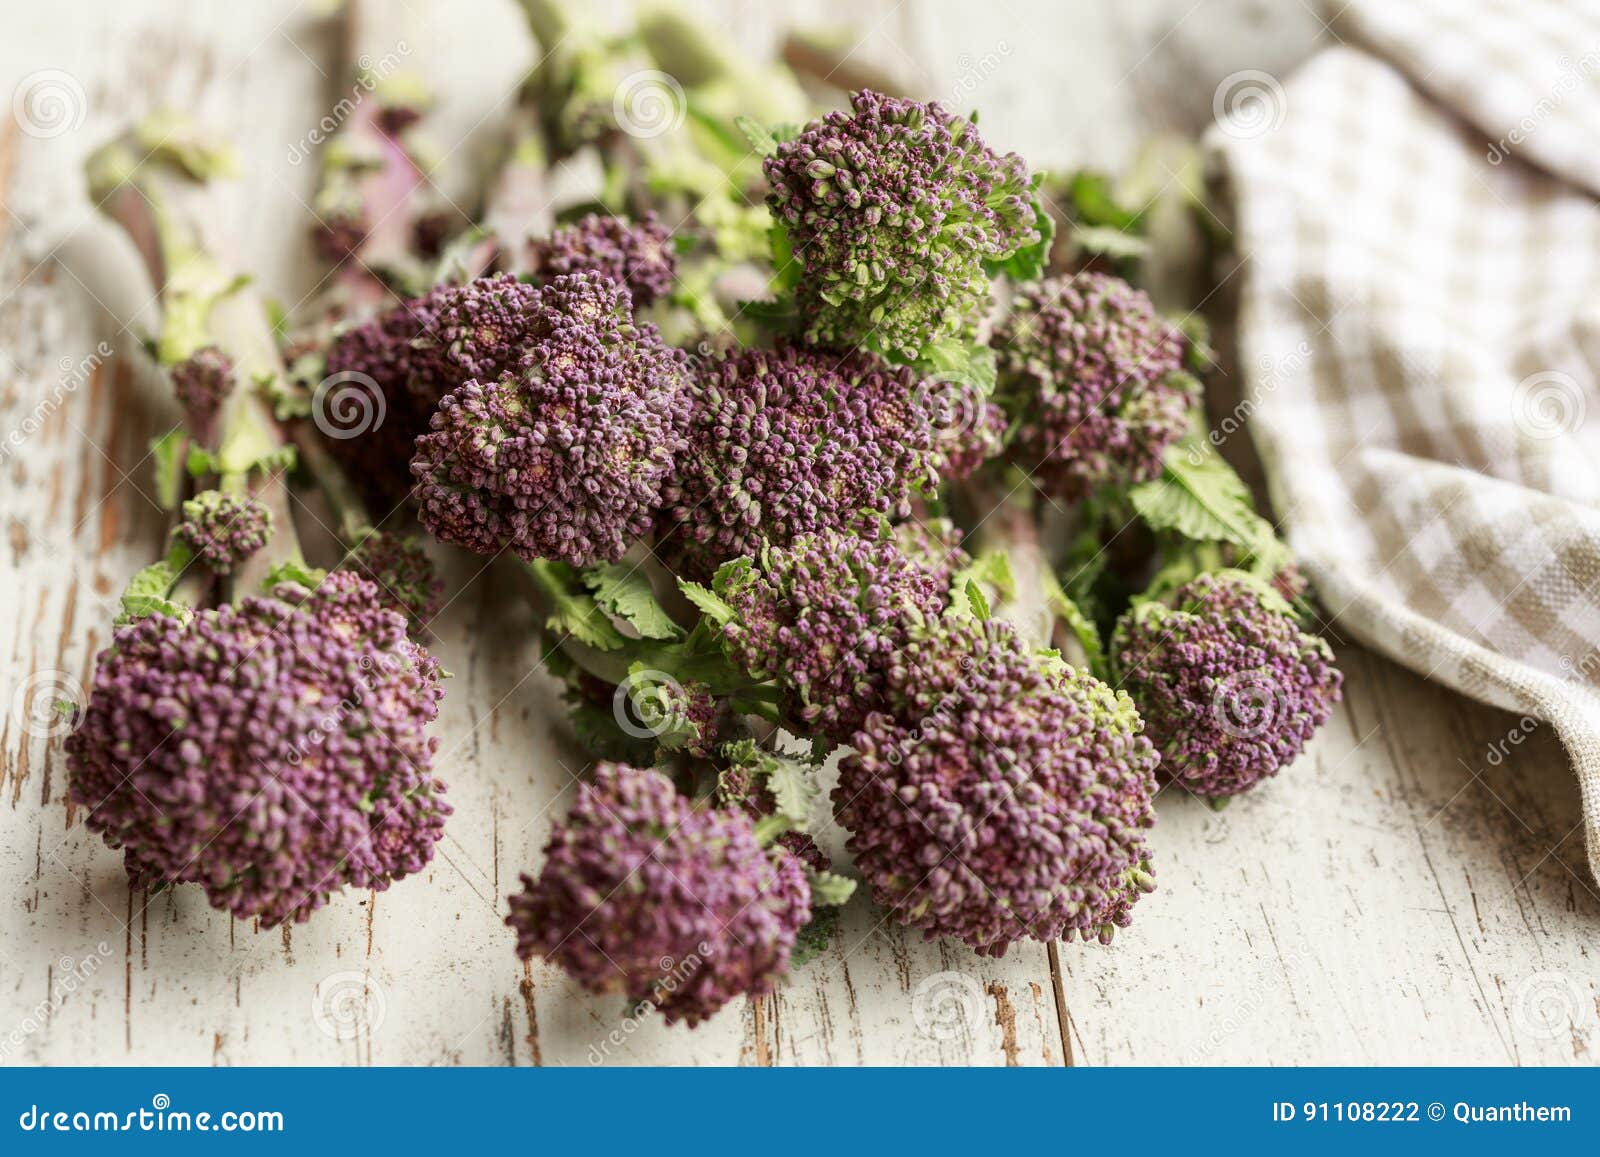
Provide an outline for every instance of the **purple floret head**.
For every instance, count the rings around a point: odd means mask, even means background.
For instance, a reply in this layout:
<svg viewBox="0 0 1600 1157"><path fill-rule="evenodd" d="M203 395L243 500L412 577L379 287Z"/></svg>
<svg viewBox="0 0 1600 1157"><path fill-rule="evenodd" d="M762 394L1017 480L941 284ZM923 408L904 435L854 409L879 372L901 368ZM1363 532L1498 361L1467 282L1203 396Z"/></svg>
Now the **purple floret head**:
<svg viewBox="0 0 1600 1157"><path fill-rule="evenodd" d="M833 796L837 821L850 832L848 846L877 903L928 937L958 937L982 954L1001 955L1016 939L1109 938L1114 928L1128 923L1132 901L1154 886L1144 832L1153 822L1155 755L1129 697L1055 659L1028 652L1008 624L948 616L913 635L888 673L885 698L889 709L869 716L855 737Z"/></svg>
<svg viewBox="0 0 1600 1157"><path fill-rule="evenodd" d="M182 503L182 519L174 529L174 537L192 550L201 563L217 574L226 575L270 541L273 529L273 518L270 510L249 496L207 490Z"/></svg>
<svg viewBox="0 0 1600 1157"><path fill-rule="evenodd" d="M86 824L121 851L135 887L199 883L213 906L266 926L305 919L343 887L378 890L427 866L450 809L431 767L436 741L426 733L441 696L438 663L406 636L403 618L383 608L377 588L350 572L333 573L314 592L287 582L265 596L179 618L157 613L123 626L99 660L93 689L79 728L67 741L70 801L86 811Z"/></svg>
<svg viewBox="0 0 1600 1157"><path fill-rule="evenodd" d="M885 521L910 517L913 497L934 490L944 461L938 432L925 409L914 402L919 379L905 367L893 367L860 350L840 355L786 344L775 350L747 348L711 364L693 385L687 448L663 490L662 549L694 579L708 578L722 562L757 554L765 542L784 546L799 535L830 530L876 537Z"/></svg>
<svg viewBox="0 0 1600 1157"><path fill-rule="evenodd" d="M415 636L424 630L441 609L444 587L431 560L415 537L370 531L352 550L348 561L349 567L378 587L386 606L406 617L409 631Z"/></svg>
<svg viewBox="0 0 1600 1157"><path fill-rule="evenodd" d="M184 411L185 423L192 434L205 446L214 446L217 429L217 421L222 405L234 388L234 363L218 346L209 345L200 348L171 368L171 381L177 398Z"/></svg>
<svg viewBox="0 0 1600 1157"><path fill-rule="evenodd" d="M722 628L723 644L732 662L756 679L774 679L782 691L784 711L810 731L835 743L847 743L871 711L882 709L885 673L896 660L912 625L937 617L944 608L948 583L906 557L894 540L872 541L837 532L801 536L788 547L770 547L758 560L734 563L718 574L717 592L736 612Z"/></svg>
<svg viewBox="0 0 1600 1157"><path fill-rule="evenodd" d="M810 892L802 863L784 848L761 849L749 814L729 808L697 809L661 772L601 762L591 784L580 785L573 809L551 834L539 877L523 876L524 891L510 898L509 924L517 933L517 953L525 959L539 956L564 968L586 991L623 994L629 1002L649 1002L670 1023L698 1024L736 997L765 995L787 970L797 931L810 919Z"/></svg>
<svg viewBox="0 0 1600 1157"><path fill-rule="evenodd" d="M468 381L490 382L520 365L539 297L536 289L505 273L460 284L441 285L420 298L405 302L338 335L328 349L325 368L328 382L337 384L318 405L319 425L333 430L328 446L358 481L373 494L392 500L405 495L413 482L409 466L416 438L428 430L430 420L442 398ZM352 398L360 429L342 420L337 408L341 395L360 390L376 397Z"/></svg>
<svg viewBox="0 0 1600 1157"><path fill-rule="evenodd" d="M943 107L862 91L853 96L851 110L831 112L779 147L763 166L770 186L767 206L784 228L803 271L796 292L809 340L843 346L857 345L914 358L926 345L972 333L988 306L990 284L984 263L1001 261L1038 240L1037 215L1030 198L1030 178L1023 160L1013 153L1000 156L986 146L972 121L949 114Z"/></svg>
<svg viewBox="0 0 1600 1157"><path fill-rule="evenodd" d="M1113 636L1112 652L1122 683L1133 697L1161 756L1161 772L1199 796L1215 799L1237 795L1294 761L1341 697L1342 678L1326 640L1302 630L1290 606L1267 584L1234 571L1203 575L1178 589L1168 601L1143 603L1126 613Z"/></svg>
<svg viewBox="0 0 1600 1157"><path fill-rule="evenodd" d="M1094 273L1051 277L1024 288L992 338L999 376L997 395L1018 428L1009 454L1049 494L1076 502L1104 484L1132 485L1158 477L1165 449L1183 435L1195 397L1193 380L1181 372L1185 342L1179 330L1160 315L1147 295L1115 277Z"/></svg>
<svg viewBox="0 0 1600 1157"><path fill-rule="evenodd" d="M647 306L671 292L676 279L676 258L670 233L653 212L636 222L610 215L592 214L558 230L532 247L531 271L543 280L568 273L596 272L628 287L635 306Z"/></svg>
<svg viewBox="0 0 1600 1157"><path fill-rule="evenodd" d="M651 325L635 326L627 288L595 274L570 274L541 286L519 316L524 338L518 365L494 378L468 380L443 398L426 434L418 438L412 465L421 522L439 538L485 555L507 548L523 559L552 559L580 566L620 559L632 540L649 529L682 439L689 401L687 355L665 344Z"/></svg>

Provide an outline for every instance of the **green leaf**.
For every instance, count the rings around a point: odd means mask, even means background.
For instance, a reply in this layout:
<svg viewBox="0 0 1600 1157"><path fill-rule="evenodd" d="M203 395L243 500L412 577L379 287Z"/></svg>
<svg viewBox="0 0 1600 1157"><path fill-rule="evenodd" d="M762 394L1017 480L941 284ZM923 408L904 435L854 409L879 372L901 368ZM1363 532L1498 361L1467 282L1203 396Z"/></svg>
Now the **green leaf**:
<svg viewBox="0 0 1600 1157"><path fill-rule="evenodd" d="M528 571L538 584L546 605L546 628L560 637L570 636L579 642L602 651L616 650L623 647L627 641L601 610L595 600L582 586L572 568L565 564L544 560L538 560L528 564Z"/></svg>
<svg viewBox="0 0 1600 1157"><path fill-rule="evenodd" d="M821 793L812 768L805 763L768 753L766 781L773 796L778 813L788 819L795 830L805 831L809 824L813 808Z"/></svg>
<svg viewBox="0 0 1600 1157"><path fill-rule="evenodd" d="M271 593L274 588L283 583L291 583L299 585L309 590L315 590L326 579L327 573L325 569L308 567L303 561L291 559L277 564L270 569L262 581L261 588L264 592Z"/></svg>
<svg viewBox="0 0 1600 1157"><path fill-rule="evenodd" d="M614 563L586 569L582 576L599 608L614 619L627 623L644 639L671 639L681 637L684 632L672 620L656 598L646 575L639 567Z"/></svg>
<svg viewBox="0 0 1600 1157"><path fill-rule="evenodd" d="M1001 603L1016 596L1016 584L1008 552L1001 550L989 550L979 555L953 577L951 590L965 596L968 601L972 602L972 589L977 586L982 608L981 612L977 603L972 604L973 612L981 619L988 617L990 606L987 594L981 588L986 587L992 589Z"/></svg>
<svg viewBox="0 0 1600 1157"><path fill-rule="evenodd" d="M184 477L184 465L181 458L187 439L182 427L178 427L152 440L149 447L154 463L156 498L161 509L170 511L176 508L182 496Z"/></svg>
<svg viewBox="0 0 1600 1157"><path fill-rule="evenodd" d="M855 880L832 872L808 870L807 875L811 888L812 902L813 906L836 907L845 904L854 893L857 885Z"/></svg>
<svg viewBox="0 0 1600 1157"><path fill-rule="evenodd" d="M1107 661L1100 631L1092 620L1066 592L1052 572L1046 571L1044 578L1044 593L1047 604L1073 633L1084 653L1085 661L1091 674L1104 678L1107 670Z"/></svg>
<svg viewBox="0 0 1600 1157"><path fill-rule="evenodd" d="M1143 222L1143 213L1122 204L1114 191L1111 179L1104 174L1087 170L1074 173L1069 183L1068 196L1076 217L1087 225L1108 227L1119 232L1135 232L1141 229Z"/></svg>
<svg viewBox="0 0 1600 1157"><path fill-rule="evenodd" d="M122 612L114 622L119 626L155 613L165 614L186 621L192 614L191 607L169 598L186 568L194 560L194 552L182 542L174 542L164 558L142 569L131 578L121 597Z"/></svg>
<svg viewBox="0 0 1600 1157"><path fill-rule="evenodd" d="M683 595L710 620L719 627L732 620L736 613L733 607L710 589L700 584L680 579L677 584Z"/></svg>
<svg viewBox="0 0 1600 1157"><path fill-rule="evenodd" d="M1195 445L1187 440L1167 450L1161 477L1131 488L1128 496L1136 511L1155 530L1171 531L1196 541L1223 541L1247 548L1260 537L1260 518L1255 511L1248 486L1218 454L1208 449L1191 457Z"/></svg>
<svg viewBox="0 0 1600 1157"><path fill-rule="evenodd" d="M775 296L781 300L791 295L801 280L803 273L803 264L795 255L791 239L787 230L781 223L773 222L768 231L769 246L774 273L771 285Z"/></svg>
<svg viewBox="0 0 1600 1157"><path fill-rule="evenodd" d="M975 581L969 579L966 584L965 593L974 616L981 621L987 621L990 617L991 611L988 601L981 588Z"/></svg>
<svg viewBox="0 0 1600 1157"><path fill-rule="evenodd" d="M1226 542L1240 549L1253 572L1259 568L1272 575L1292 560L1292 552L1278 539L1271 524L1256 512L1248 486L1214 449L1191 437L1171 446L1165 455L1162 477L1130 489L1129 498L1137 513L1155 530L1172 532L1196 542Z"/></svg>
<svg viewBox="0 0 1600 1157"><path fill-rule="evenodd" d="M1149 254L1151 247L1150 243L1142 237L1107 226L1074 225L1071 232L1072 241L1076 247L1088 253L1104 256L1113 259L1141 259Z"/></svg>
<svg viewBox="0 0 1600 1157"><path fill-rule="evenodd" d="M994 392L997 372L994 351L987 346L960 339L948 339L923 347L915 361L909 363L924 376L957 384L974 386L986 398Z"/></svg>
<svg viewBox="0 0 1600 1157"><path fill-rule="evenodd" d="M740 115L734 118L734 124L744 136L754 150L763 157L771 156L777 151L779 140L775 134L749 117Z"/></svg>

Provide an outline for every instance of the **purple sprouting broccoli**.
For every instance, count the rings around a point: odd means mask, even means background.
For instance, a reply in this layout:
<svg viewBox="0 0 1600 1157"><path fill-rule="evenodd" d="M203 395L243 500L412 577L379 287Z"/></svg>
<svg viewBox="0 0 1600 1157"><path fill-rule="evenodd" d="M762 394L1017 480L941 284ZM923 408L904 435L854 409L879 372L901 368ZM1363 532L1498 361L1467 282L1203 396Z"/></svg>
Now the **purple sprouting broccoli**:
<svg viewBox="0 0 1600 1157"><path fill-rule="evenodd" d="M894 527L894 541L906 557L931 575L940 592L949 592L957 574L971 564L972 559L962 545L964 531L946 518L927 520L915 518Z"/></svg>
<svg viewBox="0 0 1600 1157"><path fill-rule="evenodd" d="M176 539L191 550L203 564L216 574L228 575L241 563L265 546L273 533L273 515L267 507L249 496L207 490L184 502L181 509L182 517L173 532Z"/></svg>
<svg viewBox="0 0 1600 1157"><path fill-rule="evenodd" d="M838 744L848 743L870 712L882 709L887 668L895 663L912 627L940 615L949 584L906 557L893 540L871 541L835 531L802 536L787 547L768 548L758 561L744 560L721 569L715 591L734 611L721 626L722 641L731 661L755 679L774 679L781 690L783 711L808 731Z"/></svg>
<svg viewBox="0 0 1600 1157"><path fill-rule="evenodd" d="M948 616L914 632L888 670L885 692L888 711L869 715L842 764L834 796L836 820L850 832L848 846L879 904L926 935L959 937L981 954L1000 956L1014 940L1079 936L1108 940L1139 895L1154 888L1144 831L1153 823L1156 756L1129 697L1047 655L1028 652L1008 623Z"/></svg>
<svg viewBox="0 0 1600 1157"><path fill-rule="evenodd" d="M1340 699L1342 678L1327 642L1302 630L1292 610L1270 585L1239 572L1225 571L1198 577L1178 589L1169 600L1140 603L1124 615L1112 638L1112 659L1121 682L1134 699L1161 756L1161 772L1198 795L1215 800L1239 794L1294 760Z"/></svg>
<svg viewBox="0 0 1600 1157"><path fill-rule="evenodd" d="M517 931L517 953L525 959L538 956L561 966L590 993L622 993L631 1002L650 1002L670 1022L700 1023L737 996L768 994L787 969L797 933L809 918L810 891L802 864L784 848L762 849L749 815L730 809L698 809L660 772L604 762L596 767L593 784L581 785L573 809L551 834L539 877L523 876L524 891L512 897L508 924Z"/></svg>
<svg viewBox="0 0 1600 1157"><path fill-rule="evenodd" d="M580 566L620 559L632 539L650 529L664 484L682 447L689 400L688 355L664 343L652 325L634 325L628 289L591 272L559 276L537 289L518 318L524 337L517 364L496 377L470 379L443 398L427 433L417 439L412 467L422 523L440 538L486 555L507 548L525 560L548 559Z"/></svg>
<svg viewBox="0 0 1600 1157"><path fill-rule="evenodd" d="M712 364L694 385L687 449L663 490L662 548L690 577L705 579L724 561L757 554L765 541L782 546L802 534L833 529L875 537L885 520L908 518L914 496L935 490L943 461L938 434L925 411L912 402L918 382L911 370L888 366L867 352L836 354L786 344L775 350L746 348Z"/></svg>
<svg viewBox="0 0 1600 1157"><path fill-rule="evenodd" d="M991 283L984 263L1000 262L1040 240L1027 167L1017 154L996 155L982 140L974 123L940 107L863 91L852 97L852 110L831 112L785 143L765 163L769 210L785 229L801 272L796 295L810 340L914 358L930 344L971 335L987 308Z"/></svg>
<svg viewBox="0 0 1600 1157"><path fill-rule="evenodd" d="M553 232L549 238L532 244L531 273L542 279L584 271L599 273L628 287L636 306L647 306L671 292L676 278L676 258L670 233L652 211L636 223L611 215L592 214Z"/></svg>
<svg viewBox="0 0 1600 1157"><path fill-rule="evenodd" d="M178 401L184 412L185 425L195 439L208 448L215 448L218 418L223 404L232 391L234 384L234 365L232 360L215 345L208 345L196 350L171 368L170 380Z"/></svg>
<svg viewBox="0 0 1600 1157"><path fill-rule="evenodd" d="M444 585L420 543L413 537L372 531L365 534L350 552L347 565L358 574L375 584L382 593L385 605L406 617L409 631L415 636L424 630L441 609Z"/></svg>
<svg viewBox="0 0 1600 1157"><path fill-rule="evenodd" d="M1009 455L1048 493L1076 502L1105 484L1133 485L1159 476L1165 449L1183 435L1196 394L1195 381L1182 371L1185 339L1177 328L1161 317L1147 295L1115 277L1088 272L1074 276L1056 276L1024 288L991 339L998 367L997 397L1017 427Z"/></svg>
<svg viewBox="0 0 1600 1157"><path fill-rule="evenodd" d="M419 298L405 302L339 334L325 356L328 378L376 390L383 418L356 435L330 438L330 449L368 491L391 501L408 493L412 480L409 465L416 437L426 432L432 415L444 396L470 380L490 382L519 365L539 295L536 289L506 274L439 286Z"/></svg>
<svg viewBox="0 0 1600 1157"><path fill-rule="evenodd" d="M279 583L272 597L252 596L220 609L144 616L122 627L99 659L94 686L80 726L66 743L71 802L86 809L86 824L122 852L135 887L200 884L213 906L266 926L305 919L341 887L381 889L428 864L450 809L430 768L437 741L426 734L440 698L438 662L407 638L402 617L383 608L377 588L351 573L335 573L313 591L292 582Z"/></svg>

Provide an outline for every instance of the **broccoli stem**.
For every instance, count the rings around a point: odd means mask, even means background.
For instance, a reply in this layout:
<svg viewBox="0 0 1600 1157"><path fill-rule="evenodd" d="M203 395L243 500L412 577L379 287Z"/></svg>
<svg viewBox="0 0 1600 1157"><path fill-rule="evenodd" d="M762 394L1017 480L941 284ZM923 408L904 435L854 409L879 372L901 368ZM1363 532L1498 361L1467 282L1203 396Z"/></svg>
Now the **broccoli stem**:
<svg viewBox="0 0 1600 1157"><path fill-rule="evenodd" d="M219 255L223 251L208 190L210 178L232 170L228 152L201 139L191 126L177 114L160 113L144 119L126 135L97 151L87 162L92 195L134 241L159 296L164 317L156 349L161 364L169 370L205 345L217 345L233 362L237 385L222 405L216 457L220 488L236 493L252 492L274 517L274 532L269 542L231 576L234 591L253 591L273 566L302 559L290 511L284 440L259 389L285 375L266 311Z"/></svg>

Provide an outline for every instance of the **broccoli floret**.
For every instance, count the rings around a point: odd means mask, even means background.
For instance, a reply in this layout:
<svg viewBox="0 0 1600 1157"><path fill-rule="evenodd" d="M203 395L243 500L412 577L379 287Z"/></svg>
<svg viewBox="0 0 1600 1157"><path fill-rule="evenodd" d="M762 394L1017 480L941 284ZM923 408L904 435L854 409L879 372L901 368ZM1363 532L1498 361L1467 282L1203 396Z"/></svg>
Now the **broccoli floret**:
<svg viewBox="0 0 1600 1157"><path fill-rule="evenodd" d="M272 535L274 523L271 511L251 497L207 490L182 503L182 519L174 529L174 537L189 548L210 569L218 575L228 575L241 563L266 545Z"/></svg>
<svg viewBox="0 0 1600 1157"><path fill-rule="evenodd" d="M573 809L551 834L539 877L523 876L524 892L511 897L508 924L516 930L520 957L540 956L562 967L589 992L624 994L630 1002L650 1001L670 1023L698 1024L737 996L767 994L787 970L797 931L809 919L810 891L801 862L784 848L762 849L748 814L728 808L698 809L659 772L602 762L595 770L593 783L580 785Z"/></svg>
<svg viewBox="0 0 1600 1157"><path fill-rule="evenodd" d="M427 866L450 809L430 768L437 741L426 733L442 695L438 662L407 638L402 617L383 608L377 588L352 573L335 573L312 592L292 583L279 584L272 597L248 596L237 605L195 612L186 619L154 613L121 628L100 658L84 718L66 744L72 805L86 809L86 824L123 852L128 873L137 888L197 882L213 906L269 927L288 920L303 921L341 887L380 889Z"/></svg>
<svg viewBox="0 0 1600 1157"><path fill-rule="evenodd" d="M914 360L925 347L945 339L970 337L989 305L990 279L984 263L1002 261L1039 239L1027 167L1017 154L997 155L981 139L974 123L940 107L863 91L852 96L852 111L835 111L809 125L797 138L781 143L765 164L770 212L786 228L795 259L802 264L796 295L810 340L826 344L855 345Z"/></svg>
<svg viewBox="0 0 1600 1157"><path fill-rule="evenodd" d="M981 954L999 956L1017 939L1106 938L1129 921L1131 902L1153 887L1144 832L1153 823L1156 756L1128 696L1052 658L1029 652L1006 623L949 616L915 630L886 675L885 711L869 714L844 761L833 797L837 821L850 832L848 847L879 904L926 935L959 937Z"/></svg>
<svg viewBox="0 0 1600 1157"><path fill-rule="evenodd" d="M443 398L426 434L417 439L412 467L423 525L441 539L487 555L507 548L525 560L550 559L581 566L620 559L632 539L648 531L676 454L684 444L682 432L689 402L687 355L663 343L652 326L634 324L627 289L593 273L563 275L534 291L515 320L524 333L515 367L494 378L468 380Z"/></svg>
<svg viewBox="0 0 1600 1157"><path fill-rule="evenodd" d="M912 626L942 613L949 584L906 557L894 540L869 541L834 531L799 537L789 548L769 548L758 561L733 564L719 575L717 592L735 612L720 630L729 659L756 679L776 679L788 717L834 743L847 743L871 711L881 709L887 669L896 662Z"/></svg>
<svg viewBox="0 0 1600 1157"><path fill-rule="evenodd" d="M1292 762L1340 701L1342 677L1325 640L1302 631L1291 609L1271 587L1236 571L1202 575L1178 589L1168 602L1145 602L1125 613L1113 636L1112 655L1121 683L1134 698L1161 755L1162 773L1199 795L1214 799L1237 795Z"/></svg>
<svg viewBox="0 0 1600 1157"><path fill-rule="evenodd" d="M1016 428L1009 455L1044 491L1067 500L1079 500L1105 484L1133 485L1160 475L1163 452L1186 431L1188 414L1196 398L1194 380L1181 372L1184 344L1182 333L1158 314L1148 296L1117 278L1088 273L1070 277L1054 277L1024 288L992 338L998 369L997 396Z"/></svg>
<svg viewBox="0 0 1600 1157"><path fill-rule="evenodd" d="M591 214L531 245L531 273L544 280L567 273L596 272L628 287L636 307L647 306L671 292L676 278L676 260L670 233L652 211L635 223L614 216Z"/></svg>
<svg viewBox="0 0 1600 1157"><path fill-rule="evenodd" d="M765 542L783 546L802 534L829 530L875 537L886 520L908 518L914 496L934 492L945 457L946 440L926 409L916 404L918 380L910 370L886 365L874 355L858 351L840 355L786 344L775 350L747 348L708 365L694 385L687 448L663 490L662 548L691 578L706 579L724 561L757 554Z"/></svg>

